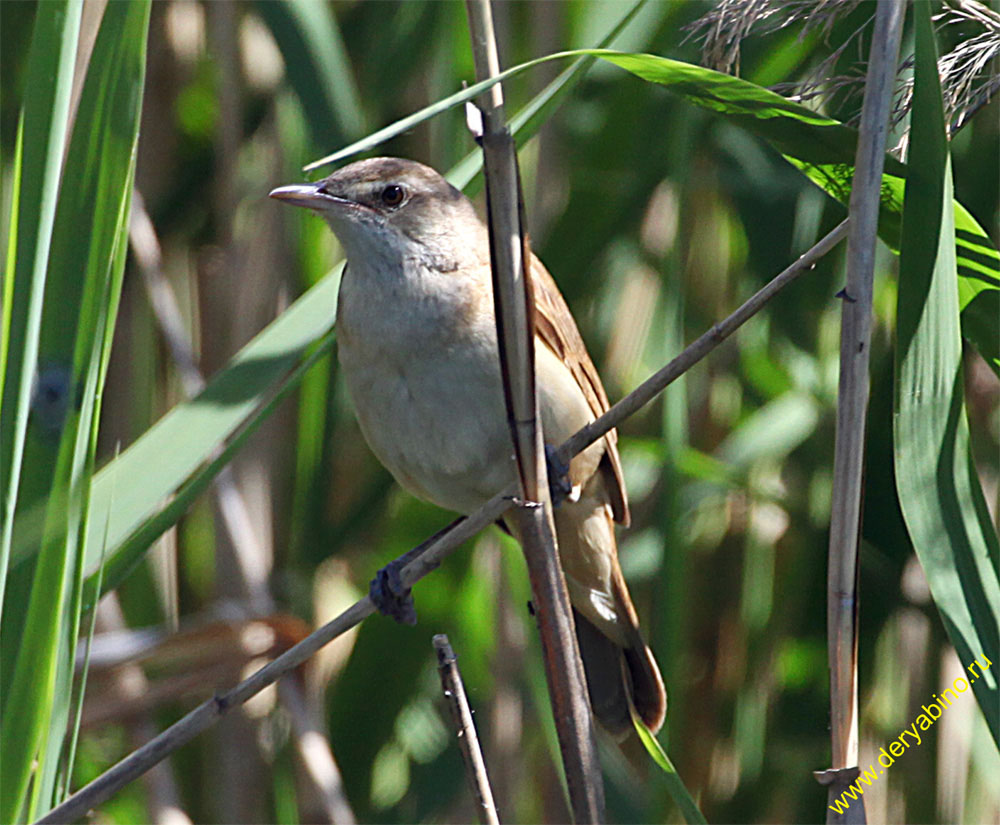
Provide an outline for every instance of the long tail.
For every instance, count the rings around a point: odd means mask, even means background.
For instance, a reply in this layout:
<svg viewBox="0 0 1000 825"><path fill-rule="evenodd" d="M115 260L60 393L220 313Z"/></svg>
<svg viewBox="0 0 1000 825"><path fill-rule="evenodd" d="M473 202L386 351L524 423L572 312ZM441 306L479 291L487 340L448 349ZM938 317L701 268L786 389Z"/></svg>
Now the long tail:
<svg viewBox="0 0 1000 825"><path fill-rule="evenodd" d="M620 740L633 731L630 704L645 724L654 734L662 726L666 712L667 696L659 668L639 629L638 617L619 566L612 513L600 474L594 474L576 501L566 500L554 510L560 557L574 611L577 638L585 671L592 709L599 722ZM510 532L518 538L515 523L505 522Z"/></svg>
<svg viewBox="0 0 1000 825"><path fill-rule="evenodd" d="M634 646L623 648L602 633L578 611L574 610L576 633L585 670L592 709L599 722L615 736L623 736L632 731L630 702L646 726L654 733L663 725L666 709L666 692L656 661L647 645L639 638Z"/></svg>
<svg viewBox="0 0 1000 825"><path fill-rule="evenodd" d="M622 649L630 682L632 700L640 717L649 729L655 733L662 727L667 709L667 696L661 673L652 651L645 642L639 629L638 618L616 557L612 580L612 588L622 613L627 614L627 645Z"/></svg>
<svg viewBox="0 0 1000 825"><path fill-rule="evenodd" d="M618 737L632 731L630 701L648 728L655 732L662 726L666 710L667 696L659 668L639 629L638 618L619 565L612 518L599 479L595 476L577 502L564 502L555 512L560 555L574 609L577 637L585 669L593 711L603 726Z"/></svg>

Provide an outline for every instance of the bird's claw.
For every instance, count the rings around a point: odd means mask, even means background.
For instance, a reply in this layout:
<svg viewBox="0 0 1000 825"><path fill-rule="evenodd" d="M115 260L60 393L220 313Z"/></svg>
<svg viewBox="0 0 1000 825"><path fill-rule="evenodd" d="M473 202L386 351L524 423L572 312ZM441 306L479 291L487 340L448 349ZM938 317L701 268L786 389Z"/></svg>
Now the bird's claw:
<svg viewBox="0 0 1000 825"><path fill-rule="evenodd" d="M397 560L380 569L370 584L369 596L379 612L394 619L398 622L412 626L417 623L417 616L414 602L410 588L403 585L401 574L402 565Z"/></svg>

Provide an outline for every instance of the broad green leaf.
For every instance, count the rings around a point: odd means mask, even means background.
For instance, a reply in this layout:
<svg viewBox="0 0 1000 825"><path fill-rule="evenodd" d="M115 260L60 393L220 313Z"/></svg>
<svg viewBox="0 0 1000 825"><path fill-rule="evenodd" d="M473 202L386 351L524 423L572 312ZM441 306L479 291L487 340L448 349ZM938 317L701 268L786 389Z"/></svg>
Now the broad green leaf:
<svg viewBox="0 0 1000 825"><path fill-rule="evenodd" d="M598 56L645 80L665 86L691 103L722 114L770 143L779 151L813 163L853 163L857 134L856 130L755 84L732 76L683 62L646 54L626 55L611 53ZM887 169L903 173L902 163L888 158Z"/></svg>
<svg viewBox="0 0 1000 825"><path fill-rule="evenodd" d="M62 404L49 411L36 404L27 428L21 490L23 503L45 510L40 549L27 591L9 592L4 630L4 659L8 663L16 652L0 727L5 749L6 778L0 811L5 822L24 813L29 777L34 774L27 816L32 819L51 808L67 725L81 607L83 542L103 383L120 290L145 64L145 47L149 2L110 5L104 14L87 70L65 163L74 173L63 177L47 264L45 298L38 346L39 386Z"/></svg>
<svg viewBox="0 0 1000 825"><path fill-rule="evenodd" d="M896 483L904 520L946 630L965 668L978 658L1000 663L1000 584L997 573L998 543L971 457L964 399L952 182L934 40L928 3L916 3L916 62L909 172L905 193L897 313L898 321L895 374L894 459ZM995 741L1000 745L1000 693L995 666L968 678Z"/></svg>
<svg viewBox="0 0 1000 825"><path fill-rule="evenodd" d="M115 573L135 560L121 557L121 546L172 503L171 499L186 481L194 481L207 466L215 466L214 454L268 403L272 394L311 355L313 346L330 333L334 323L341 267L308 291L237 354L197 397L176 406L95 476L86 572L93 577L99 565L102 533L106 519L109 551L106 561L105 585L112 586L120 577ZM141 484L113 484L115 478L143 479ZM160 527L160 532L170 526L171 522ZM113 491L114 509L110 508Z"/></svg>
<svg viewBox="0 0 1000 825"><path fill-rule="evenodd" d="M334 341L334 331L332 325L314 344L303 358L295 363L290 372L267 393L263 393L265 401L240 423L237 430L217 452L211 454L211 459L186 478L167 502L143 519L137 519L135 528L105 559L88 557L85 602L87 606L93 604L99 595L117 586L142 558L144 553L155 540L178 521L197 497L205 491L219 473L274 410L299 384L312 367L329 353ZM113 477L106 474L117 472L118 466L112 461L98 477L101 482L101 492L110 495L105 512L110 521L118 512Z"/></svg>
<svg viewBox="0 0 1000 825"><path fill-rule="evenodd" d="M11 234L5 278L4 341L4 382L0 405L0 484L4 488L2 523L0 527L0 611L3 605L13 530L13 516L17 507L24 443L36 366L50 242L56 207L81 11L81 3L53 0L37 16L30 49L19 138L21 162L14 175L18 186L12 197L12 221L16 215L16 236Z"/></svg>
<svg viewBox="0 0 1000 825"><path fill-rule="evenodd" d="M167 511L174 512L172 497L186 483L210 466L221 470L213 455L252 418L304 359L313 346L333 328L340 274L340 268L307 292L240 351L198 396L173 408L114 460L96 474L93 486L87 547L86 574L91 578L98 566L105 520L108 545L106 587L111 587L121 578L114 572L128 568L135 559L125 560L118 555L123 545L137 534L150 535L143 527ZM41 514L35 510L24 517L27 524L14 550L14 564L30 558L40 534ZM113 485L114 477L140 479L142 483ZM171 524L167 522L151 535L150 542ZM114 488L114 508L108 513ZM174 521L184 512L180 509L174 516Z"/></svg>
<svg viewBox="0 0 1000 825"><path fill-rule="evenodd" d="M963 335L971 341L996 372L1000 372L1000 252L975 219L961 203L953 200L956 251L958 258L958 286ZM884 174L880 208L879 237L895 252L899 252L905 178ZM789 156L785 158L823 190L846 206L849 202L853 168L842 164L825 165L808 163Z"/></svg>

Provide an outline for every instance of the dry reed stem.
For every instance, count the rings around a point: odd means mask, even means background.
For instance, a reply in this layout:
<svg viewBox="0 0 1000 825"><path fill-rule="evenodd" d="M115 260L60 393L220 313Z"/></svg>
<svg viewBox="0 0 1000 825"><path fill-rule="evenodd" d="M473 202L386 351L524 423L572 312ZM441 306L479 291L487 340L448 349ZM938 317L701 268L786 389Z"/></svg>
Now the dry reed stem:
<svg viewBox="0 0 1000 825"><path fill-rule="evenodd" d="M432 639L438 660L438 667L443 693L448 704L466 769L466 775L475 804L478 818L482 825L499 825L499 819L483 757L464 686L457 664L457 659L446 634L437 634Z"/></svg>
<svg viewBox="0 0 1000 825"><path fill-rule="evenodd" d="M839 382L828 569L828 653L830 661L831 706L831 747L834 772L858 766L857 638L857 564L862 506L862 481L868 400L873 281L882 175L905 4L900 0L885 0L877 5L872 46L869 60L850 203L847 272L847 284L842 292L842 321ZM864 804L860 799L849 806L844 816L827 807L827 822L864 822ZM828 784L828 805L844 791L846 774L839 774Z"/></svg>
<svg viewBox="0 0 1000 825"><path fill-rule="evenodd" d="M504 118L502 87L498 84L484 93L481 105L483 129L480 141L483 150L494 301L501 372L520 486L521 503L511 515L527 564L553 714L566 778L571 812L575 823L604 821L604 791L583 667L578 648L568 592L560 563L549 491L536 389L534 357L534 301L528 263L530 257L523 229L523 209L515 145ZM466 4L477 82L501 73L489 0L467 0Z"/></svg>

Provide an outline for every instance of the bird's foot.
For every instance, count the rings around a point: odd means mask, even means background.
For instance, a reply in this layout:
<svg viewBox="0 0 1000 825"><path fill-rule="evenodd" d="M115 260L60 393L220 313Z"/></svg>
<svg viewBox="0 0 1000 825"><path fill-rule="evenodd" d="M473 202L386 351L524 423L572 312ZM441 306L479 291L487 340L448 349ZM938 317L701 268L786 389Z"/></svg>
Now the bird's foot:
<svg viewBox="0 0 1000 825"><path fill-rule="evenodd" d="M560 459L555 448L546 443L545 447L546 465L550 495L553 507L558 507L565 499L575 500L573 486L569 478L569 466Z"/></svg>
<svg viewBox="0 0 1000 825"><path fill-rule="evenodd" d="M369 596L379 612L394 619L401 624L413 625L417 624L417 616L411 588L403 586L401 572L404 565L399 559L380 569L370 584Z"/></svg>

